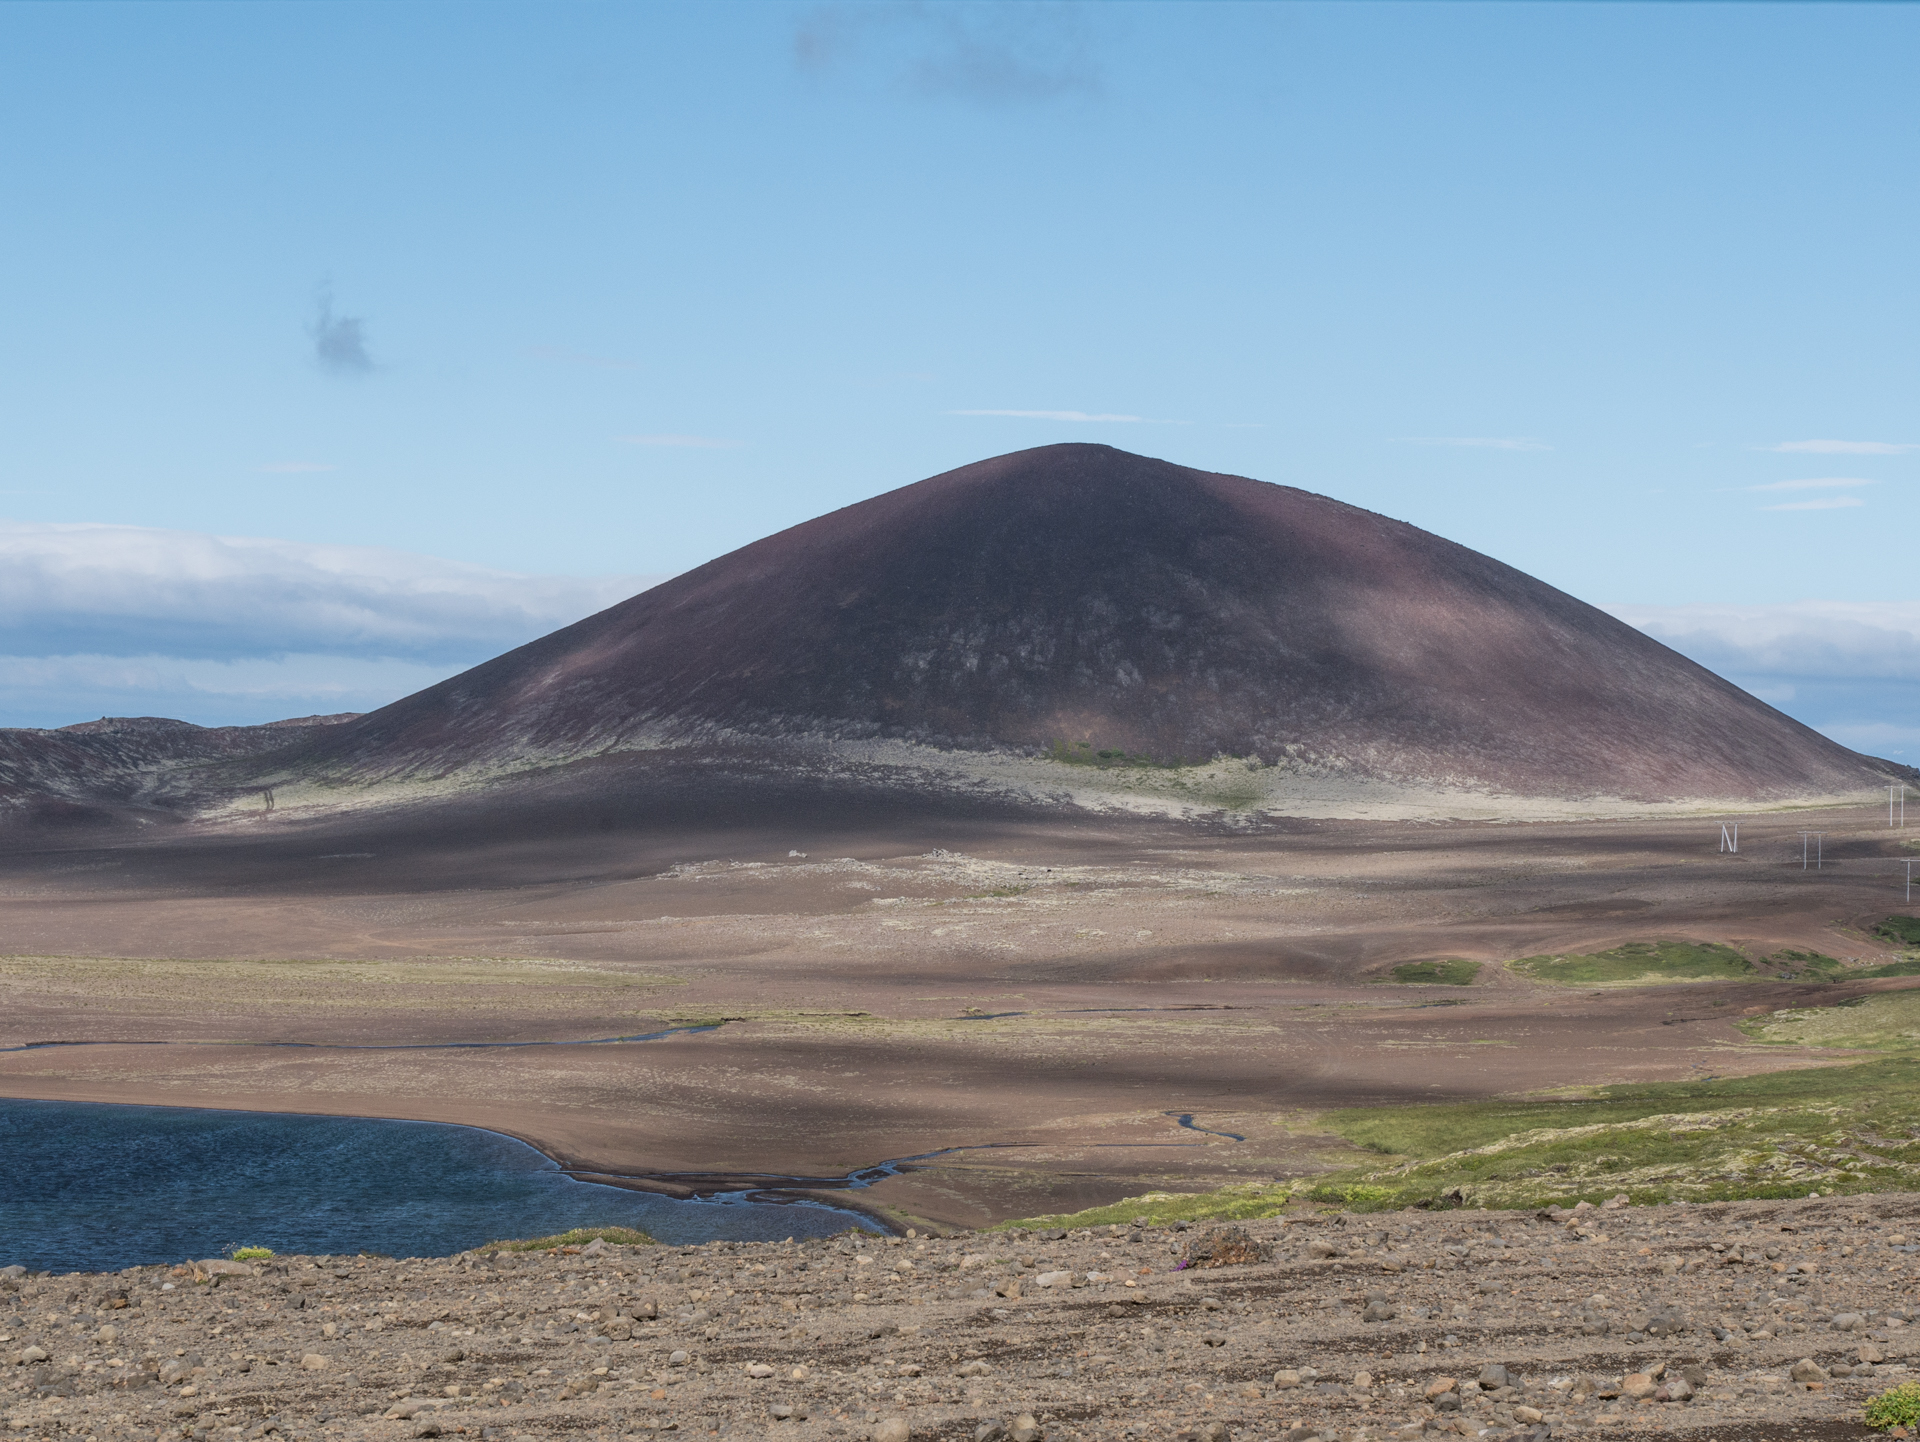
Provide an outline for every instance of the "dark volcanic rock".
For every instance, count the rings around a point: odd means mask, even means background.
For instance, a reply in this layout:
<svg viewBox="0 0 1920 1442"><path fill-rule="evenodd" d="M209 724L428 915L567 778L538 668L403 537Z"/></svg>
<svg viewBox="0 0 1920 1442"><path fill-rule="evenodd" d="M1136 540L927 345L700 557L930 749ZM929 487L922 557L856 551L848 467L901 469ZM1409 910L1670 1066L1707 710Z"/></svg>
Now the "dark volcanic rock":
<svg viewBox="0 0 1920 1442"><path fill-rule="evenodd" d="M55 827L107 825L128 816L167 814L172 797L192 788L195 774L223 763L299 747L327 727L356 719L349 714L300 718L254 726L206 727L164 717L106 718L55 729L0 728L0 818Z"/></svg>
<svg viewBox="0 0 1920 1442"><path fill-rule="evenodd" d="M1255 755L1417 783L1486 786L1529 795L1766 798L1851 791L1877 782L1886 768L1847 751L1608 615L1503 564L1405 524L1297 489L1186 468L1096 445L1049 446L980 462L837 511L753 544L316 740L311 760L368 776L428 772L533 755L564 759L622 746L757 736L899 737L945 747L1043 748L1067 741L1169 761Z"/></svg>

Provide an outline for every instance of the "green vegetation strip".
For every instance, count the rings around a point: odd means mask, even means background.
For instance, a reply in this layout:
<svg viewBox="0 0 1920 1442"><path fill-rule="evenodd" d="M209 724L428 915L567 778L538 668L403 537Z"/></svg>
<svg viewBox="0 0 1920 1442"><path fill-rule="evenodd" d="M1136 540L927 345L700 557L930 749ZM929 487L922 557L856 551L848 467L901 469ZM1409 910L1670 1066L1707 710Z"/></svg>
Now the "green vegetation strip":
<svg viewBox="0 0 1920 1442"><path fill-rule="evenodd" d="M1701 980L1747 979L1756 975L1756 967L1736 949L1718 944L1662 941L1628 943L1600 953L1528 957L1509 963L1510 969L1531 979L1567 985L1619 985Z"/></svg>
<svg viewBox="0 0 1920 1442"><path fill-rule="evenodd" d="M622 1226L598 1228L579 1228L542 1238L490 1242L475 1250L488 1251L525 1251L548 1250L566 1246L585 1246L598 1239L610 1245L655 1245L655 1238L643 1231Z"/></svg>
<svg viewBox="0 0 1920 1442"><path fill-rule="evenodd" d="M1901 1054L1846 1067L1824 1067L1752 1077L1609 1087L1586 1097L1340 1110L1319 1118L1328 1130L1361 1147L1384 1154L1378 1168L1361 1167L1273 1186L1239 1186L1208 1194L1152 1194L1073 1216L1036 1219L1019 1225L1077 1226L1134 1220L1239 1219L1272 1215L1305 1201L1364 1211L1413 1207L1527 1208L1627 1195L1638 1203L1920 1190L1920 1056Z"/></svg>
<svg viewBox="0 0 1920 1442"><path fill-rule="evenodd" d="M1469 986L1474 982L1482 963L1459 959L1444 960L1406 963L1393 967L1389 974L1394 982L1413 984L1435 984L1455 986Z"/></svg>

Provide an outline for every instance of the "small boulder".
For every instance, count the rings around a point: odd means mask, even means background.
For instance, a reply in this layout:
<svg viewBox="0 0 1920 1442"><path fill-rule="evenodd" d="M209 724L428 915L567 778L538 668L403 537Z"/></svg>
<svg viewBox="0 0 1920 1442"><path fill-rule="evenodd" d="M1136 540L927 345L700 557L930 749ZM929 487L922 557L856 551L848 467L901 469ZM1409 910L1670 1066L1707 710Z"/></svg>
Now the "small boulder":
<svg viewBox="0 0 1920 1442"><path fill-rule="evenodd" d="M36 1345L30 1345L21 1351L18 1355L19 1364L28 1365L46 1361L48 1354L44 1349Z"/></svg>
<svg viewBox="0 0 1920 1442"><path fill-rule="evenodd" d="M1043 1288L1065 1288L1072 1284L1073 1275L1070 1271L1060 1270L1053 1270L1038 1274L1034 1280L1035 1286Z"/></svg>
<svg viewBox="0 0 1920 1442"><path fill-rule="evenodd" d="M1866 1329L1867 1321L1864 1315L1852 1312L1843 1312L1832 1315L1831 1325L1834 1330L1843 1332Z"/></svg>
<svg viewBox="0 0 1920 1442"><path fill-rule="evenodd" d="M1829 1374L1810 1358L1804 1358L1794 1364L1789 1373L1791 1380L1799 1383L1824 1382L1829 1380Z"/></svg>
<svg viewBox="0 0 1920 1442"><path fill-rule="evenodd" d="M1397 1309L1383 1298L1376 1297L1368 1301L1362 1313L1362 1320L1366 1322L1382 1322L1392 1320L1397 1316Z"/></svg>
<svg viewBox="0 0 1920 1442"><path fill-rule="evenodd" d="M329 1369L330 1360L324 1355L317 1353L308 1353L301 1358L301 1365L305 1370L318 1371Z"/></svg>
<svg viewBox="0 0 1920 1442"><path fill-rule="evenodd" d="M909 1442L910 1432L907 1420L903 1417L896 1416L882 1419L874 1428L872 1435L872 1442Z"/></svg>
<svg viewBox="0 0 1920 1442"><path fill-rule="evenodd" d="M1207 1268L1258 1263L1267 1259L1270 1250L1239 1226L1227 1226L1211 1230L1187 1246L1184 1261L1186 1266L1193 1268Z"/></svg>
<svg viewBox="0 0 1920 1442"><path fill-rule="evenodd" d="M1495 1390L1513 1385L1507 1369L1503 1364L1494 1363L1484 1366L1477 1379L1478 1386L1484 1390Z"/></svg>
<svg viewBox="0 0 1920 1442"><path fill-rule="evenodd" d="M1636 1400L1645 1397L1650 1397L1658 1390L1656 1382L1647 1373L1635 1372L1624 1377L1620 1385L1620 1394Z"/></svg>
<svg viewBox="0 0 1920 1442"><path fill-rule="evenodd" d="M1031 1414L1023 1413L1015 1418L1008 1430L1009 1442L1040 1442L1044 1435L1043 1429Z"/></svg>

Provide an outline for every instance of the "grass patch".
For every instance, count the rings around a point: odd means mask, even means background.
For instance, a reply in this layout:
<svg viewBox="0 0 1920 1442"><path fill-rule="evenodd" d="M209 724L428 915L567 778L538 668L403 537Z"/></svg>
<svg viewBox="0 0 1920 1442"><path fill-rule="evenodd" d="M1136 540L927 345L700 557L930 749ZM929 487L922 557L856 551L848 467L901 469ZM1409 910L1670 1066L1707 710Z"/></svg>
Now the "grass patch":
<svg viewBox="0 0 1920 1442"><path fill-rule="evenodd" d="M1256 1219L1280 1213L1294 1196L1287 1183L1234 1185L1214 1192L1196 1193L1154 1192L1074 1213L1050 1215L1002 1222L987 1230L1005 1230L1011 1228L1075 1228L1134 1223L1143 1218L1146 1225L1165 1225L1174 1221L1239 1220Z"/></svg>
<svg viewBox="0 0 1920 1442"><path fill-rule="evenodd" d="M1036 1219L1032 1225L1095 1225L1147 1215L1154 1220L1269 1217L1305 1200L1360 1211L1415 1207L1531 1208L1627 1194L1636 1204L1920 1190L1920 1055L1893 1055L1850 1066L1817 1068L1752 1077L1607 1087L1579 1097L1340 1110L1321 1115L1319 1124L1356 1145L1382 1154L1378 1163L1268 1187L1240 1186L1203 1194L1154 1194L1068 1217Z"/></svg>
<svg viewBox="0 0 1920 1442"><path fill-rule="evenodd" d="M1528 957L1509 963L1510 969L1531 979L1565 985L1628 985L1706 980L1749 979L1758 974L1752 963L1736 949L1718 944L1662 941L1628 943L1600 953Z"/></svg>
<svg viewBox="0 0 1920 1442"><path fill-rule="evenodd" d="M966 894L963 899L1011 898L1026 894L1032 888L1028 886L1011 886L990 889L980 892Z"/></svg>
<svg viewBox="0 0 1920 1442"><path fill-rule="evenodd" d="M1920 947L1920 918L1901 915L1890 915L1871 929L1871 934L1905 947Z"/></svg>
<svg viewBox="0 0 1920 1442"><path fill-rule="evenodd" d="M1130 753L1123 748L1097 747L1090 741L1056 741L1049 744L1048 759L1067 764L1109 769L1116 768L1137 768L1171 770L1200 765L1203 761L1176 757L1168 761L1161 761L1141 753Z"/></svg>
<svg viewBox="0 0 1920 1442"><path fill-rule="evenodd" d="M1861 995L1828 1007L1786 1009L1737 1023L1740 1030L1753 1039L1767 1044L1878 1049L1910 1049L1920 1046L1920 989Z"/></svg>
<svg viewBox="0 0 1920 1442"><path fill-rule="evenodd" d="M1863 1420L1867 1426L1882 1430L1900 1426L1911 1428L1920 1424L1920 1382L1906 1382L1881 1393L1867 1402L1863 1410Z"/></svg>
<svg viewBox="0 0 1920 1442"><path fill-rule="evenodd" d="M609 1245L648 1246L657 1244L652 1236L642 1231L622 1226L576 1229L546 1237L531 1239L492 1241L475 1250L492 1251L527 1251L548 1250L568 1246L582 1247L600 1239Z"/></svg>
<svg viewBox="0 0 1920 1442"><path fill-rule="evenodd" d="M1775 969L1772 975L1777 979L1822 982L1832 981L1851 974L1845 963L1836 958L1815 952L1799 951L1789 949L1774 954L1766 959Z"/></svg>
<svg viewBox="0 0 1920 1442"><path fill-rule="evenodd" d="M275 1255L272 1249L258 1246L239 1247L231 1253L231 1259L238 1261L261 1260L270 1258Z"/></svg>
<svg viewBox="0 0 1920 1442"><path fill-rule="evenodd" d="M1470 986L1481 968L1482 963L1459 959L1444 960L1405 963L1393 967L1389 974L1394 982L1410 984L1433 984L1455 986Z"/></svg>

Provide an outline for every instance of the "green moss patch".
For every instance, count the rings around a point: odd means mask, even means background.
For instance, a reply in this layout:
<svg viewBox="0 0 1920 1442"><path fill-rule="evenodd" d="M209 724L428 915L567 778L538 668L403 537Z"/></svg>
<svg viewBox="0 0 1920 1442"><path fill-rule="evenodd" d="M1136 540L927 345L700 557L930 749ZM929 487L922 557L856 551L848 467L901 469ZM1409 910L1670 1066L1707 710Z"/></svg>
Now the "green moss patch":
<svg viewBox="0 0 1920 1442"><path fill-rule="evenodd" d="M1307 1201L1362 1211L1409 1207L1526 1208L1600 1200L1622 1193L1641 1204L1892 1191L1920 1191L1920 1051L1844 1067L1823 1067L1761 1076L1601 1088L1579 1097L1356 1109L1324 1113L1319 1124L1357 1145L1382 1153L1379 1163L1272 1186L1240 1186L1203 1194L1152 1194L1082 1214L1035 1221L1050 1226L1097 1225L1144 1215L1154 1220L1268 1217Z"/></svg>
<svg viewBox="0 0 1920 1442"><path fill-rule="evenodd" d="M1176 769L1201 763L1178 758L1163 762L1144 754L1128 752L1125 748L1097 746L1093 741L1056 741L1049 746L1048 756L1052 760L1066 764L1106 768Z"/></svg>
<svg viewBox="0 0 1920 1442"><path fill-rule="evenodd" d="M566 1232L540 1238L489 1242L478 1251L524 1251L551 1250L562 1247L583 1247L598 1239L609 1245L644 1246L656 1245L655 1239L643 1231L621 1226L597 1228L576 1228Z"/></svg>
<svg viewBox="0 0 1920 1442"><path fill-rule="evenodd" d="M1759 973L1742 953L1725 945L1687 942L1629 942L1605 952L1528 957L1509 963L1510 970L1532 979L1556 984L1592 986L1650 984L1704 980L1751 979Z"/></svg>
<svg viewBox="0 0 1920 1442"><path fill-rule="evenodd" d="M1920 989L1860 995L1832 1006L1786 1009L1737 1023L1740 1030L1755 1040L1768 1044L1873 1049L1920 1049Z"/></svg>
<svg viewBox="0 0 1920 1442"><path fill-rule="evenodd" d="M1904 947L1920 947L1920 918L1901 915L1890 915L1871 929L1871 934Z"/></svg>
<svg viewBox="0 0 1920 1442"><path fill-rule="evenodd" d="M1472 984L1481 968L1482 963L1459 959L1403 963L1392 968L1388 974L1393 982L1411 984L1433 984L1455 986L1468 986Z"/></svg>

